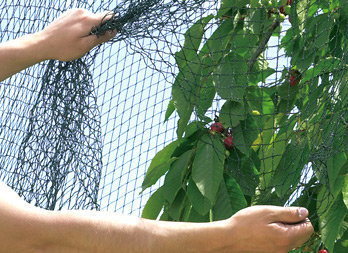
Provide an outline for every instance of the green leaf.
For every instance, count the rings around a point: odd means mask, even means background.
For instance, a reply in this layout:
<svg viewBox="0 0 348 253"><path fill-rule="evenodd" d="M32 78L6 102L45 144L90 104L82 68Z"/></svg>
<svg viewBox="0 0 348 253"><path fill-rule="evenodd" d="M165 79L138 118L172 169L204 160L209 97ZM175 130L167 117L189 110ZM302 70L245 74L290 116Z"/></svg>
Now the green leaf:
<svg viewBox="0 0 348 253"><path fill-rule="evenodd" d="M213 78L211 75L200 83L203 83L199 89L199 97L196 105L196 109L199 116L202 118L210 107L211 107L216 94L216 90L213 82Z"/></svg>
<svg viewBox="0 0 348 253"><path fill-rule="evenodd" d="M199 95L199 83L201 76L201 61L197 54L205 30L204 29L207 24L213 17L213 15L209 15L208 17L203 18L195 23L185 34L185 42L182 50L174 55L180 71L175 80L172 90L172 95L173 103L179 115L180 119L178 123L178 128L177 130L178 138L181 138L190 119L194 106Z"/></svg>
<svg viewBox="0 0 348 253"><path fill-rule="evenodd" d="M232 150L230 155L226 161L228 170L231 172L231 176L236 180L242 191L244 195L253 196L256 188L259 183L259 173L255 165L259 162L259 160L256 153L252 153L252 157L247 157L241 154L236 150Z"/></svg>
<svg viewBox="0 0 348 253"><path fill-rule="evenodd" d="M223 21L215 31L206 42L202 48L199 54L200 58L202 59L205 57L210 57L212 61L213 64L217 64L222 58L226 51L226 48L232 37L228 35L233 31L234 27L233 21L232 19L228 19L228 20Z"/></svg>
<svg viewBox="0 0 348 253"><path fill-rule="evenodd" d="M229 54L223 58L222 62L216 69L214 76L214 80L216 85L216 89L218 94L222 99L231 100L238 102L242 102L243 98L248 82L247 77L247 73L248 69L245 60L240 56L236 54Z"/></svg>
<svg viewBox="0 0 348 253"><path fill-rule="evenodd" d="M221 0L221 5L219 10L218 13L217 17L220 17L229 12L231 9L243 7L243 3L244 1L246 5L247 4L246 1L248 0ZM249 1L248 2L249 4Z"/></svg>
<svg viewBox="0 0 348 253"><path fill-rule="evenodd" d="M204 216L208 213L212 206L211 202L205 197L202 194L197 187L195 183L191 177L190 177L188 186L187 190L187 194L189 199L192 204L192 206L195 210L198 213L203 216Z"/></svg>
<svg viewBox="0 0 348 253"><path fill-rule="evenodd" d="M234 52L244 58L248 58L248 59L252 57L252 53L253 51L256 47L256 43L258 40L258 36L253 33L250 29L246 28L245 28L233 35L233 39L230 41L232 49L233 48L234 48Z"/></svg>
<svg viewBox="0 0 348 253"><path fill-rule="evenodd" d="M214 16L212 14L199 20L192 26L188 29L184 35L185 39L185 42L183 47L182 50L176 53L175 56L176 61L180 69L182 69L193 60L195 62L197 61L198 57L198 50L202 40L205 31L205 27Z"/></svg>
<svg viewBox="0 0 348 253"><path fill-rule="evenodd" d="M331 192L327 185L323 185L321 186L319 192L318 191L317 204L317 212L319 217L323 216L328 210L330 210L336 199L339 194L341 194L341 189L343 188L344 182L344 177L338 177L336 181L337 186L337 190L335 192Z"/></svg>
<svg viewBox="0 0 348 253"><path fill-rule="evenodd" d="M347 158L344 152L342 152L329 157L327 161L327 169L329 182L331 191L334 192L337 190L336 180L339 175L341 169L346 162L347 160ZM339 146L335 145L337 143L334 143L332 148L338 150Z"/></svg>
<svg viewBox="0 0 348 253"><path fill-rule="evenodd" d="M169 103L166 111L165 118L164 122L166 122L173 113L175 110L175 108L173 100L171 99Z"/></svg>
<svg viewBox="0 0 348 253"><path fill-rule="evenodd" d="M172 97L174 105L179 115L180 119L178 123L178 128L177 130L178 138L181 138L190 119L192 114L195 102L198 96L197 89L198 89L198 85L200 66L198 62L186 66L183 70L180 71L174 82L172 89Z"/></svg>
<svg viewBox="0 0 348 253"><path fill-rule="evenodd" d="M288 196L296 189L301 177L301 173L306 163L308 163L309 149L308 145L302 146L295 144L290 143L286 148L281 161L279 163L272 180L272 185L275 186L275 190L277 194L280 198L284 198L284 196Z"/></svg>
<svg viewBox="0 0 348 253"><path fill-rule="evenodd" d="M172 204L168 206L168 207L167 211L170 217L175 221L180 221L182 212L185 207L187 203L187 197L184 190L182 189L181 189L176 196L176 197Z"/></svg>
<svg viewBox="0 0 348 253"><path fill-rule="evenodd" d="M169 168L171 164L176 158L171 158L172 155L179 143L179 141L178 140L173 142L168 145L162 150L157 153L153 159L147 172L145 176L145 178L142 185L142 191L156 183L158 179L166 173Z"/></svg>
<svg viewBox="0 0 348 253"><path fill-rule="evenodd" d="M243 192L242 192L240 187L236 180L231 176L231 174L226 172L225 174L224 172L224 183L225 181L227 191L230 197L230 202L231 200L233 210L233 214L246 207L247 207L247 203L244 196Z"/></svg>
<svg viewBox="0 0 348 253"><path fill-rule="evenodd" d="M339 253L344 253L348 251L348 230L346 230L344 234L341 239L340 239L336 241L334 247L334 251L332 252Z"/></svg>
<svg viewBox="0 0 348 253"><path fill-rule="evenodd" d="M339 27L339 26L336 22L331 30L329 37L329 45L330 51L331 51L333 56L339 57L343 54L342 45L344 44L342 40L344 39L343 34L340 32Z"/></svg>
<svg viewBox="0 0 348 253"><path fill-rule="evenodd" d="M170 168L165 178L163 189L164 198L171 204L174 200L177 194L182 187L183 185L183 180L186 174L190 161L192 157L192 150L189 150L182 155L175 161L171 164Z"/></svg>
<svg viewBox="0 0 348 253"><path fill-rule="evenodd" d="M254 142L252 147L256 152L261 146L262 148L262 153L264 150L264 145L268 146L274 134L275 129L274 124L275 119L272 117L268 117L262 116L264 117L260 118L260 122L259 124L261 127L260 132L261 130L261 132L258 137Z"/></svg>
<svg viewBox="0 0 348 253"><path fill-rule="evenodd" d="M260 185L260 189L263 190L269 189L270 186L271 188L271 180L274 174L275 170L280 162L287 145L288 141L288 133L284 133L280 135L276 135L275 139L269 144L271 145L266 146L265 150L261 150L259 151L264 151L259 153L260 160L262 161L261 164L260 175L261 173Z"/></svg>
<svg viewBox="0 0 348 253"><path fill-rule="evenodd" d="M323 215L319 217L320 219L320 223L321 233L322 239L329 252L332 252L334 247L335 240L337 239L341 227L342 227L344 219L347 213L347 209L344 203L343 202L342 196L343 195L339 194L335 202L329 210Z"/></svg>
<svg viewBox="0 0 348 253"><path fill-rule="evenodd" d="M348 2L345 0L339 0L340 10L341 8L340 14L342 17L345 22L348 18Z"/></svg>
<svg viewBox="0 0 348 253"><path fill-rule="evenodd" d="M248 102L248 103L252 109L257 111L264 116L265 115L272 115L274 112L274 105L273 101L266 91L268 89L255 86L249 86L248 88L247 86L246 98Z"/></svg>
<svg viewBox="0 0 348 253"><path fill-rule="evenodd" d="M234 7L239 8L244 7L245 5L250 3L250 0L221 0L221 9L230 8Z"/></svg>
<svg viewBox="0 0 348 253"><path fill-rule="evenodd" d="M318 63L314 65L315 66L309 69L304 73L301 81L304 82L306 82L324 73L325 72L331 72L335 70L336 69L338 69L341 63L341 60L337 58L329 57L325 59L323 59Z"/></svg>
<svg viewBox="0 0 348 253"><path fill-rule="evenodd" d="M298 30L302 32L304 28L305 22L306 24L307 7L308 3L307 0L297 0L292 6L290 16L292 21L292 25L296 27Z"/></svg>
<svg viewBox="0 0 348 253"><path fill-rule="evenodd" d="M208 222L209 220L209 213L203 216L201 215L191 206L191 209L189 213L188 217L186 221L191 222Z"/></svg>
<svg viewBox="0 0 348 253"><path fill-rule="evenodd" d="M233 215L233 212L230 197L227 190L226 185L224 181L222 181L219 189L217 197L216 202L213 208L213 219L214 221L223 220L229 218Z"/></svg>
<svg viewBox="0 0 348 253"><path fill-rule="evenodd" d="M238 124L238 125L232 128L232 133L234 146L238 149L244 154L248 156L249 156L249 148L246 143L244 139L244 133L240 124Z"/></svg>
<svg viewBox="0 0 348 253"><path fill-rule="evenodd" d="M240 122L241 129L243 133L244 140L246 149L248 150L246 154L249 154L250 148L258 137L258 136L260 132L260 126L258 125L258 121L260 121L260 117L259 116L255 117L253 117L249 114L248 114L246 119ZM262 116L262 117L266 117L264 116Z"/></svg>
<svg viewBox="0 0 348 253"><path fill-rule="evenodd" d="M271 75L275 73L275 71L274 69L269 67L269 65L268 61L265 57L264 54L261 54L258 58L253 67L249 75L249 80L250 84L258 85L260 83L258 82L266 83L266 79ZM264 89L264 87L263 87L259 87L257 88ZM253 56L249 56L250 59Z"/></svg>
<svg viewBox="0 0 348 253"><path fill-rule="evenodd" d="M237 212L242 209L247 207L247 202L238 184L234 178L228 173L224 173L224 179L221 184L220 187L215 205L213 208L213 218L216 222L216 220L221 220L229 218Z"/></svg>
<svg viewBox="0 0 348 253"><path fill-rule="evenodd" d="M212 204L214 204L217 192L221 183L222 179L225 157L225 148L222 142L218 136L203 135L198 143L196 152L196 156L193 163L192 168L192 176L193 180L200 191L204 197L208 198Z"/></svg>
<svg viewBox="0 0 348 253"><path fill-rule="evenodd" d="M323 47L328 45L328 41L330 33L327 31L330 31L332 27L333 23L332 24L332 19L329 18L328 14L323 14L316 17L316 21L318 29L316 36L315 42L315 46L319 49L323 50Z"/></svg>
<svg viewBox="0 0 348 253"><path fill-rule="evenodd" d="M219 118L221 123L226 127L232 127L237 126L240 122L240 121L245 119L247 115L245 111L244 105L245 104L232 101L227 101L223 106L220 111Z"/></svg>
<svg viewBox="0 0 348 253"><path fill-rule="evenodd" d="M249 80L250 84L254 84L255 85L259 84L259 82L266 83L266 79L270 76L275 73L275 70L269 67L265 68L262 66L262 62L259 60L258 59L255 63L253 68L249 76Z"/></svg>
<svg viewBox="0 0 348 253"><path fill-rule="evenodd" d="M205 128L205 122L199 121L194 121L192 122L187 126L185 132L185 136L183 137L187 138L190 137L196 133L196 132L201 130Z"/></svg>
<svg viewBox="0 0 348 253"><path fill-rule="evenodd" d="M153 193L147 202L142 212L142 218L151 219L156 220L163 207L164 201L163 194L163 187L160 187Z"/></svg>
<svg viewBox="0 0 348 253"><path fill-rule="evenodd" d="M195 148L198 141L202 133L200 132L202 131L196 131L191 134L180 139L178 147L174 151L172 156L174 157L178 157L185 153L186 151L191 150ZM190 131L192 124L195 124L195 122L193 122L185 129L189 131Z"/></svg>
<svg viewBox="0 0 348 253"><path fill-rule="evenodd" d="M262 35L264 27L266 23L267 14L267 10L264 8L256 8L252 13L249 25L255 35Z"/></svg>

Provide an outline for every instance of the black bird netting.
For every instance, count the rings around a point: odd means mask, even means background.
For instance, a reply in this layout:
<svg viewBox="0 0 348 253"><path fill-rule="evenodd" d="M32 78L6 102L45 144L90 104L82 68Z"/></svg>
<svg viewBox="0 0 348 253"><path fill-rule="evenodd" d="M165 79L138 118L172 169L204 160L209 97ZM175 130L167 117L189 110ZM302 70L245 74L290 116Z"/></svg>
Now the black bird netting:
<svg viewBox="0 0 348 253"><path fill-rule="evenodd" d="M0 4L0 41L4 42L41 30L67 9L75 7L85 8L92 12L111 11L99 26L91 27L90 36L98 36L115 29L119 32L111 41L99 46L80 59L69 62L49 61L38 64L2 82L0 88L0 179L5 182L27 201L41 207L53 210L78 208L117 211L155 219L186 221L210 221L228 218L239 210L251 205L268 204L283 206L300 205L308 209L316 234L306 247L313 250L321 247L320 242L334 252L344 252L344 243L348 241L347 226L348 159L347 69L348 3L343 0L324 1L320 0L186 0L98 1L22 0L15 1L3 0Z"/></svg>

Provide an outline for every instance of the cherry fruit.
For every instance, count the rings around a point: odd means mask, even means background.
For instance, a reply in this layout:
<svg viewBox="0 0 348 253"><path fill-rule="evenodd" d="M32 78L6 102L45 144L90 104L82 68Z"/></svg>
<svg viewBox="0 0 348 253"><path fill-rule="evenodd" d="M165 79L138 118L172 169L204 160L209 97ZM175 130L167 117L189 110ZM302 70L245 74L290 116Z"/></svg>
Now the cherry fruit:
<svg viewBox="0 0 348 253"><path fill-rule="evenodd" d="M231 149L234 145L232 135L230 135L226 137L224 141L224 144L227 149Z"/></svg>
<svg viewBox="0 0 348 253"><path fill-rule="evenodd" d="M296 77L295 76L291 76L290 79L290 84L291 86L295 86L297 83Z"/></svg>
<svg viewBox="0 0 348 253"><path fill-rule="evenodd" d="M211 130L215 132L220 132L221 134L224 130L224 128L222 124L223 123L218 122L216 122L212 124L211 129Z"/></svg>
<svg viewBox="0 0 348 253"><path fill-rule="evenodd" d="M284 10L284 6L280 6L279 10L280 12L281 13L285 15L286 15L286 14Z"/></svg>
<svg viewBox="0 0 348 253"><path fill-rule="evenodd" d="M328 253L328 251L324 249L322 249L317 252L319 253Z"/></svg>

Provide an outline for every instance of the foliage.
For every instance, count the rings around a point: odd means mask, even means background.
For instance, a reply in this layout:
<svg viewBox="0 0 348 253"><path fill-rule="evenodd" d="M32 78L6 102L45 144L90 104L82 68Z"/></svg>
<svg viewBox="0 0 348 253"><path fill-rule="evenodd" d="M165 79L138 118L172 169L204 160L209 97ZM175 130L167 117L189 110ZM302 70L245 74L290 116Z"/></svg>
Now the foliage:
<svg viewBox="0 0 348 253"><path fill-rule="evenodd" d="M341 0L328 1L318 0L297 0L287 9L291 27L281 37L282 25L286 23L284 15L278 10L284 1L222 0L218 13L200 19L185 34L185 42L181 50L175 56L179 71L172 89L172 98L166 114L166 120L176 111L179 117L177 131L178 139L159 152L152 161L143 184L143 191L155 183L164 175L164 184L152 195L143 211L143 217L153 219L200 222L225 219L247 206L267 203L281 206L287 204L307 206L316 232L310 242L296 252L312 251L324 246L331 252L342 252L347 245L348 169L347 126L347 65L346 58L347 25L347 5ZM279 36L279 47L291 61L291 68L284 68L275 82L271 83L265 79L280 70L271 68L265 55L271 36ZM219 113L219 120L227 130L221 133L209 130L208 124L213 120L206 115L216 99L224 102ZM227 135L232 132L234 147L226 150L223 142ZM302 182L301 175L310 168L314 173L310 180ZM207 27L212 23L217 25L214 33L207 35ZM300 192L296 199L292 199L294 192ZM194 113L196 120L190 122Z"/></svg>

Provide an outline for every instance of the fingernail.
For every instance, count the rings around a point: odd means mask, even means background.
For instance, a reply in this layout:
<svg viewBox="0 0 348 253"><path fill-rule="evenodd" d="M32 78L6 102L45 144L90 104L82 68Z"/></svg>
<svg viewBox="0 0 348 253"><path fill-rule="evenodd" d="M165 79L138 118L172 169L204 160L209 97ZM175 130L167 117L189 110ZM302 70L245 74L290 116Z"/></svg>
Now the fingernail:
<svg viewBox="0 0 348 253"><path fill-rule="evenodd" d="M303 218L308 216L308 210L305 208L299 208L298 210L299 216Z"/></svg>

